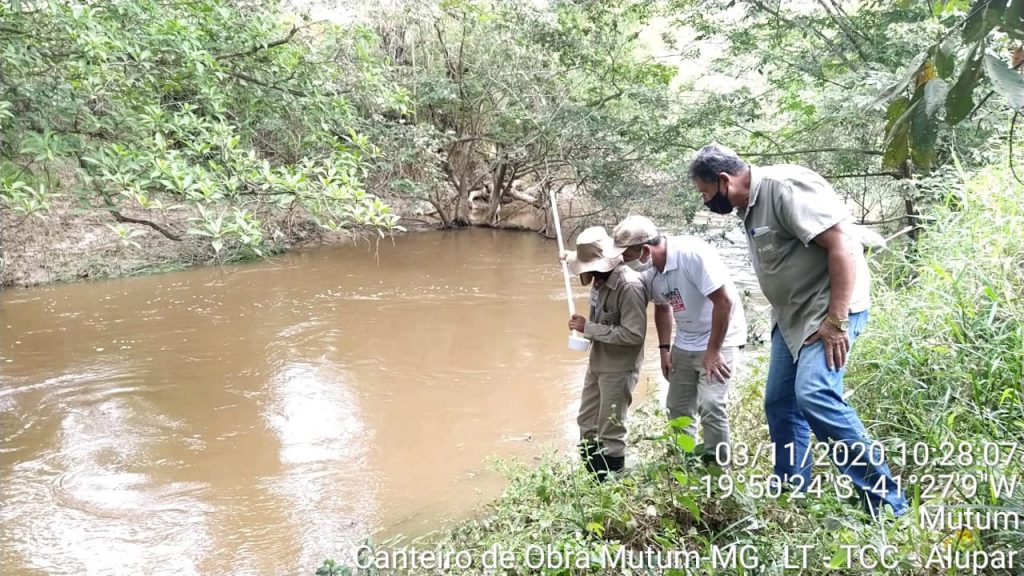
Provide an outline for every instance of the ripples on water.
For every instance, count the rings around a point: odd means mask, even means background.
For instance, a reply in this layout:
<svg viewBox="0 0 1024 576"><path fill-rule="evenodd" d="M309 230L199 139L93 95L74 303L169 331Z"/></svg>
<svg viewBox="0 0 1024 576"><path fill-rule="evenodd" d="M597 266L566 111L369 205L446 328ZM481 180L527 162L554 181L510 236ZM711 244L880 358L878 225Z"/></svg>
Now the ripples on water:
<svg viewBox="0 0 1024 576"><path fill-rule="evenodd" d="M207 269L142 278L0 292L0 526L0 562L5 574L310 574L325 557L341 557L370 533L420 533L437 528L440 519L462 517L497 494L502 482L484 463L491 454L530 462L546 450L570 451L576 435L575 414L586 356L565 349L565 300L554 244L530 234L474 230L409 236L381 244L377 253L358 247L317 249L226 271ZM657 374L652 326L647 374ZM586 290L576 284L577 303L585 302Z"/></svg>

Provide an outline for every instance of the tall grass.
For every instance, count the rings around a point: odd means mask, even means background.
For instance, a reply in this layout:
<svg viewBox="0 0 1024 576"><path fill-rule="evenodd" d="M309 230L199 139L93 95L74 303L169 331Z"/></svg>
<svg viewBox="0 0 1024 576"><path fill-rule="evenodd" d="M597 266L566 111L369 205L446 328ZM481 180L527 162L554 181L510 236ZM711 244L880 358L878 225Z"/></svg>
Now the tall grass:
<svg viewBox="0 0 1024 576"><path fill-rule="evenodd" d="M851 379L864 393L859 402L882 424L881 429L901 437L924 439L935 443L979 437L1024 438L1024 262L1024 189L1011 179L993 171L979 175L971 184L971 192L962 210L941 212L938 224L927 230L919 244L889 260L875 287L872 314L866 335L860 340ZM897 425L888 415L907 414Z"/></svg>
<svg viewBox="0 0 1024 576"><path fill-rule="evenodd" d="M912 446L922 442L932 450L894 463L895 470L905 476L957 474L962 488L968 475L979 480L977 493L953 489L932 503L968 505L1013 511L1024 518L1024 488L997 496L988 478L1024 478L1024 232L1024 188L1005 171L992 168L976 176L968 185L966 199L957 197L956 208L940 209L938 223L926 230L919 243L889 258L877 275L872 313L867 332L857 343L856 360L847 381L863 419L873 422L873 434L888 439L891 445ZM980 531L967 535L981 547L1004 544L1024 551L1024 534L1018 532ZM947 459L950 449L959 452L961 444L973 446L970 457ZM997 452L1017 452L1012 459L994 458Z"/></svg>

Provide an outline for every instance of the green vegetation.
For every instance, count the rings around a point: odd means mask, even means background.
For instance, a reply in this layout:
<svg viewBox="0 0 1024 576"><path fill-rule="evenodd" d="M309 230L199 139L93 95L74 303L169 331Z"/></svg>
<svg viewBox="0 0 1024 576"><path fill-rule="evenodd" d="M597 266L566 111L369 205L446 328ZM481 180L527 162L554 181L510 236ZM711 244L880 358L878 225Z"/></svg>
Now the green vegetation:
<svg viewBox="0 0 1024 576"><path fill-rule="evenodd" d="M525 2L448 2L410 6L373 14L372 24L313 22L275 1L253 4L221 0L142 2L114 0L94 3L16 2L0 4L0 215L13 221L32 215L45 218L55 205L77 204L82 212L107 212L110 235L135 248L143 226L156 230L172 243L188 236L203 238L221 260L260 253L283 240L272 237L274 219L301 218L327 230L402 230L392 204L408 216L426 212L443 227L497 223L502 205L514 201L543 208L549 190L572 190L615 208L656 192L651 178L668 159L674 139L669 84L676 70L646 58L638 48L637 32L653 13L640 3L622 8L564 2L542 11Z"/></svg>
<svg viewBox="0 0 1024 576"><path fill-rule="evenodd" d="M1009 130L1007 106L1016 113L1024 99L1024 81L1012 71L1021 61L1018 2L957 0L844 3L820 0L815 4L685 0L535 3L525 0L451 0L400 3L391 8L361 8L362 17L346 23L312 21L287 3L204 0L70 2L24 0L0 4L0 216L10 223L72 204L82 213L105 213L111 238L134 247L144 226L159 231L168 241L199 238L222 260L254 255L288 243L298 221L300 235L312 230L399 231L400 215L445 227L498 224L516 208L544 213L550 192L578 200L579 224L607 221L642 206L648 214L690 222L699 206L684 175L691 151L712 140L727 144L757 162L798 161L832 178L862 221L884 225L917 224L949 190L954 155L968 171L1002 159Z"/></svg>
<svg viewBox="0 0 1024 576"><path fill-rule="evenodd" d="M43 214L58 193L75 200L84 208L106 210L117 225L110 228L127 245L139 232L127 225L148 225L174 241L186 235L206 237L213 250L260 254L264 239L263 217L300 206L318 224L329 229L357 226L394 230L398 218L364 187L372 146L351 127L357 112L345 94L351 87L345 67L329 64L339 46L352 41L352 30L283 17L276 2L252 6L210 0L197 2L116 1L84 4L61 2L17 2L0 5L0 28L4 36L0 76L0 207L16 215ZM184 212L189 224L186 230L175 230L148 219L147 212ZM378 97L399 99L381 86Z"/></svg>

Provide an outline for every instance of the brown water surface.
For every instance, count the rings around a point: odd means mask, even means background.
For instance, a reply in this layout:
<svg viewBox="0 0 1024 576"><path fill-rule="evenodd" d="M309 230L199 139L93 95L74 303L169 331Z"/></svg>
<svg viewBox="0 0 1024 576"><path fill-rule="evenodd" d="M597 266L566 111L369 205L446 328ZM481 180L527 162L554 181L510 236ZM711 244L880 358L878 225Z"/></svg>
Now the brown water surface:
<svg viewBox="0 0 1024 576"><path fill-rule="evenodd" d="M471 230L403 236L370 249L365 245L308 250L259 264L205 269L140 278L4 291L0 299L0 574L311 574L325 557L338 557L370 534L422 533L438 527L440 520L465 516L500 492L503 480L487 466L489 455L528 461L549 450L571 451L576 436L575 415L586 356L566 349L566 304L554 243L526 233ZM648 375L654 375L656 337L648 339ZM585 305L586 291L574 281L578 306ZM645 379L637 399L651 395Z"/></svg>

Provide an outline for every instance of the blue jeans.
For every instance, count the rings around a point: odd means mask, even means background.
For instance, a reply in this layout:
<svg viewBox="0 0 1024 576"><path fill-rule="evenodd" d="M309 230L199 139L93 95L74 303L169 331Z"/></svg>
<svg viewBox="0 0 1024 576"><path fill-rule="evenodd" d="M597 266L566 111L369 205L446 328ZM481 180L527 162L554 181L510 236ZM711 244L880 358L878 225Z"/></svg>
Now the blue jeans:
<svg viewBox="0 0 1024 576"><path fill-rule="evenodd" d="M809 442L812 429L819 442L827 443L831 460L842 474L847 475L869 511L875 516L887 503L898 517L908 511L907 500L896 484L878 446L873 444L855 411L843 398L843 377L846 369L830 370L826 362L823 343L819 341L802 347L796 363L777 327L773 330L770 363L765 395L765 411L771 438L775 446L774 472L784 481L792 485L799 491L810 486L812 465L821 452L810 448ZM849 316L849 334L851 345L865 328L868 312L864 311Z"/></svg>

